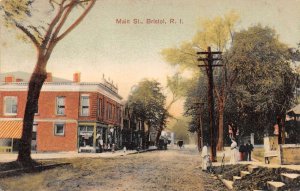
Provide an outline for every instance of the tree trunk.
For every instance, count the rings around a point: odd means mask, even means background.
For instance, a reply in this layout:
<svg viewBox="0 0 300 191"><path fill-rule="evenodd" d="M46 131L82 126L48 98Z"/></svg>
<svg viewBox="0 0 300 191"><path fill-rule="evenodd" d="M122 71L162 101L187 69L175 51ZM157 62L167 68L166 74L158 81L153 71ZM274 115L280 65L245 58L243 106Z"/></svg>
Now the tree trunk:
<svg viewBox="0 0 300 191"><path fill-rule="evenodd" d="M203 145L204 147L203 134L203 129L202 118L202 114L201 109L200 107L199 118L199 129L198 127L196 131L197 133L197 141L198 151L201 152Z"/></svg>
<svg viewBox="0 0 300 191"><path fill-rule="evenodd" d="M281 144L285 144L285 113L281 114L277 117L277 123L279 127L278 139L278 143Z"/></svg>
<svg viewBox="0 0 300 191"><path fill-rule="evenodd" d="M142 121L142 148L145 149L147 148L149 144L149 140L146 138L148 138L149 128L147 132L145 130L145 123L143 119ZM147 127L150 128L150 126Z"/></svg>
<svg viewBox="0 0 300 191"><path fill-rule="evenodd" d="M202 143L201 139L203 138L201 134L201 131L199 130L197 130L197 142L198 150L200 153L203 146L201 143Z"/></svg>
<svg viewBox="0 0 300 191"><path fill-rule="evenodd" d="M31 151L32 130L35 112L38 105L38 101L41 89L44 82L47 76L47 74L44 66L45 66L45 61L44 63L43 58L39 58L35 69L30 79L28 89L27 99L26 103L24 116L23 121L23 129L19 147L18 157L17 161L19 162L24 166L32 166Z"/></svg>
<svg viewBox="0 0 300 191"><path fill-rule="evenodd" d="M224 106L225 104L221 101L219 101L218 114L219 114L218 118L219 122L218 127L218 137L217 150L220 151L223 149L224 145L224 125L223 127L224 121Z"/></svg>
<svg viewBox="0 0 300 191"><path fill-rule="evenodd" d="M160 127L157 131L156 140L156 145L158 145L160 136L161 136L161 131L162 133L163 128Z"/></svg>
<svg viewBox="0 0 300 191"><path fill-rule="evenodd" d="M285 114L283 114L282 119L282 144L285 144L285 138L286 140L285 133Z"/></svg>

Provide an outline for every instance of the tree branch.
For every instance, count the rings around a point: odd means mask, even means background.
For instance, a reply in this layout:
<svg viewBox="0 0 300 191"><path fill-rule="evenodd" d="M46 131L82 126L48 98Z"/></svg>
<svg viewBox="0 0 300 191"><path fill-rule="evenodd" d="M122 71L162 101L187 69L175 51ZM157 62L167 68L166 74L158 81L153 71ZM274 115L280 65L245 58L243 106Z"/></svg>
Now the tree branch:
<svg viewBox="0 0 300 191"><path fill-rule="evenodd" d="M59 41L62 39L69 33L82 21L92 8L94 5L96 1L97 0L90 0L90 3L86 9L77 19L66 31L59 36L56 40ZM81 3L86 1L81 1L83 2L78 2Z"/></svg>
<svg viewBox="0 0 300 191"><path fill-rule="evenodd" d="M37 37L41 40L43 40L41 32L39 31L37 27L30 25L27 27L30 28L38 34Z"/></svg>
<svg viewBox="0 0 300 191"><path fill-rule="evenodd" d="M54 29L53 27L54 32L51 35L51 39L49 39L49 43L47 45L45 55L45 59L48 60L54 48L57 43L58 42L56 38L64 24L67 19L69 15L72 11L76 4L77 3L76 0L72 0L71 2L62 8L61 9L62 12L59 18L58 17L58 21L54 26L55 28L56 24L58 26ZM61 5L63 5L62 3Z"/></svg>
<svg viewBox="0 0 300 191"><path fill-rule="evenodd" d="M171 107L178 99L177 99L173 96L172 100L171 101L166 108L167 112Z"/></svg>
<svg viewBox="0 0 300 191"><path fill-rule="evenodd" d="M38 50L40 49L40 44L34 35L25 27L14 20L12 21L14 22L16 27L19 29L24 33L25 33L28 38L29 36L30 41L31 40Z"/></svg>
<svg viewBox="0 0 300 191"><path fill-rule="evenodd" d="M57 35L58 35L62 27L65 23L69 15L72 11L76 4L76 0L72 0L72 2L67 5L63 8L63 12L64 11L59 23L58 22L58 26L54 29L56 30L54 31L52 36L53 40L58 41L57 39Z"/></svg>
<svg viewBox="0 0 300 191"><path fill-rule="evenodd" d="M42 48L46 48L52 34L54 28L60 19L63 13L64 9L64 4L66 1L67 0L62 0L62 1L59 6L59 10L56 15L52 21L49 26L46 34L42 43Z"/></svg>

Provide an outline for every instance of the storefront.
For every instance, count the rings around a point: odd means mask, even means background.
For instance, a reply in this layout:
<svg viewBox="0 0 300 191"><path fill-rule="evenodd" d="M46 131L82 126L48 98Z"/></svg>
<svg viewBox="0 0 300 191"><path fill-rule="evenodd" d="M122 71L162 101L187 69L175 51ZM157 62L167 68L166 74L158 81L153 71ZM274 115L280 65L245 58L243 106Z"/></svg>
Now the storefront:
<svg viewBox="0 0 300 191"><path fill-rule="evenodd" d="M22 121L17 121L12 120L8 121L0 121L0 153L3 152L11 152L16 151L18 150L17 145L18 147L18 142L21 137L22 133L22 128L23 124Z"/></svg>
<svg viewBox="0 0 300 191"><path fill-rule="evenodd" d="M113 144L114 144L115 149L117 149L121 146L119 144L120 142L120 138L119 133L120 135L119 128L116 127L112 125L107 125L103 130L103 139L104 143L103 147L105 151L110 151Z"/></svg>
<svg viewBox="0 0 300 191"><path fill-rule="evenodd" d="M116 149L121 146L120 135L120 127L116 127L112 125L109 125L97 123L79 123L78 130L78 151L81 152L97 152L110 151L113 144L115 145L115 149Z"/></svg>
<svg viewBox="0 0 300 191"><path fill-rule="evenodd" d="M79 152L96 152L95 134L96 124L97 123L80 123L78 127L78 144Z"/></svg>

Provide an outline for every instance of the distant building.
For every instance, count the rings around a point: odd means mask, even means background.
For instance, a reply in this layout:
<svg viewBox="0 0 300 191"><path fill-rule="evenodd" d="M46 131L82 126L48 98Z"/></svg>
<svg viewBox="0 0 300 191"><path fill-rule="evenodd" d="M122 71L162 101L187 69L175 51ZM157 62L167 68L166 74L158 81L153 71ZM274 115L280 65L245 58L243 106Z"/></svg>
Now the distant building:
<svg viewBox="0 0 300 191"><path fill-rule="evenodd" d="M167 140L169 140L171 145L174 145L175 141L175 133L171 131L166 129L167 130L163 130L161 133L161 136L163 136L167 138L169 139Z"/></svg>
<svg viewBox="0 0 300 191"><path fill-rule="evenodd" d="M125 145L127 149L135 149L139 147L145 146L147 141L146 139L146 135L145 131L147 130L147 127L145 123L143 124L141 120L137 119L132 112L131 108L129 108L124 102L123 113L123 120L122 139L122 143L124 147Z"/></svg>
<svg viewBox="0 0 300 191"><path fill-rule="evenodd" d="M300 130L300 104L299 104L287 111L286 117L286 121L285 126L286 126L285 131L285 137L286 141L285 142L289 144L295 144L295 143L299 144L300 142L300 136L299 138Z"/></svg>
<svg viewBox="0 0 300 191"><path fill-rule="evenodd" d="M103 143L102 150L109 149L111 144L114 143L121 148L121 143L120 139L122 124L122 106L121 102L122 98L118 93L118 88L111 82L107 81L104 77L102 82L93 83L80 81L80 73L75 73L73 77L73 81L52 77L52 73L48 73L47 79L42 88L34 121L33 130L32 149L43 152L46 151L66 151L95 152L100 149L98 144ZM17 150L17 143L21 136L22 128L22 120L26 103L29 74L22 72L1 74L0 91L0 151L9 148Z"/></svg>

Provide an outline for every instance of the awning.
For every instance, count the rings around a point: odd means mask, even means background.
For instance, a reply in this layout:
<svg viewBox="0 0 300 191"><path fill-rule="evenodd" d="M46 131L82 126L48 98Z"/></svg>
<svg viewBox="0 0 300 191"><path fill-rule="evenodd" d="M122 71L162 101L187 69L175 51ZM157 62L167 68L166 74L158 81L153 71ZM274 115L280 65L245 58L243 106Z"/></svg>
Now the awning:
<svg viewBox="0 0 300 191"><path fill-rule="evenodd" d="M9 138L20 139L22 134L22 128L23 122L21 121L0 121L0 138Z"/></svg>

